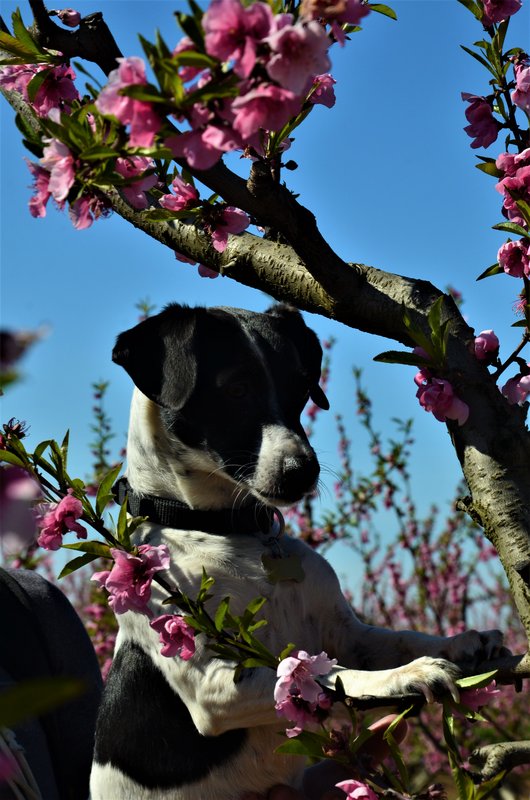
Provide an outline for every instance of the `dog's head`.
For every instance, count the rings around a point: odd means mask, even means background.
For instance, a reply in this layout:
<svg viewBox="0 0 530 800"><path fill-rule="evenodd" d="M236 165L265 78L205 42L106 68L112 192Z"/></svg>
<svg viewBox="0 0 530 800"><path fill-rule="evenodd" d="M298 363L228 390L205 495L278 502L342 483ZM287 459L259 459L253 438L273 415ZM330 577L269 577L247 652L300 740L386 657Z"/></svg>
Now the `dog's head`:
<svg viewBox="0 0 530 800"><path fill-rule="evenodd" d="M314 489L319 473L318 461L300 422L300 415L309 398L321 408L329 409L329 404L319 384L322 352L317 336L307 327L298 311L284 305L276 305L263 314L232 308L193 308L171 305L157 315L149 318L118 336L112 359L125 368L141 393L158 406L166 454L170 448L183 470L194 470L224 478L268 504L283 505L295 502Z"/></svg>

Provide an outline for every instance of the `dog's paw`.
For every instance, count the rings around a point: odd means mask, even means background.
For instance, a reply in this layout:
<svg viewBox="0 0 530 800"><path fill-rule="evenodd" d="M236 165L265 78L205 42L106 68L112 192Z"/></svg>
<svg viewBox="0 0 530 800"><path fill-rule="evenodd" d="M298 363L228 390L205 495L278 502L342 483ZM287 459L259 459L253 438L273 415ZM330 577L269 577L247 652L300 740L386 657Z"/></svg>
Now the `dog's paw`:
<svg viewBox="0 0 530 800"><path fill-rule="evenodd" d="M456 663L467 672L471 672L484 662L510 654L509 650L503 646L503 633L498 630L492 630L480 632L475 630L469 630L446 639L441 645L438 655Z"/></svg>
<svg viewBox="0 0 530 800"><path fill-rule="evenodd" d="M461 675L460 669L453 663L443 658L433 658L424 656L394 670L389 683L389 689L392 694L406 694L414 692L420 692L424 695L428 703L433 703L436 697L449 693L457 703L460 696L455 682Z"/></svg>

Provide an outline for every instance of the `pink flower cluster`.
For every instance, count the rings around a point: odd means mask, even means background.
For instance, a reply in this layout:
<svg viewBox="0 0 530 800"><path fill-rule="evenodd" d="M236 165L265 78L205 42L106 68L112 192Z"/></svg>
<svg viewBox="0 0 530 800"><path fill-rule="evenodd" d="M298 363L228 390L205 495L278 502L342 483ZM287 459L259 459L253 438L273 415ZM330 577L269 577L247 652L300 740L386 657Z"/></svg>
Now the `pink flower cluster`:
<svg viewBox="0 0 530 800"><path fill-rule="evenodd" d="M41 529L37 541L39 546L45 549L55 551L61 547L64 535L71 531L76 533L78 539L85 539L87 535L86 528L76 521L83 515L83 507L81 501L73 495L73 489L68 489L68 494L60 500L59 504L48 504L40 509L40 513L37 519L37 526Z"/></svg>
<svg viewBox="0 0 530 800"><path fill-rule="evenodd" d="M122 125L130 125L129 143L130 147L142 147L147 148L152 146L155 136L162 124L162 118L153 110L153 104L124 95L120 92L127 87L147 84L144 61L138 57L118 58L119 67L109 74L109 81L100 93L95 105L101 114L115 117Z"/></svg>
<svg viewBox="0 0 530 800"><path fill-rule="evenodd" d="M131 610L144 613L148 616L153 616L148 606L151 595L151 586L153 577L156 572L167 569L170 563L169 552L165 545L154 546L141 544L138 548L137 556L116 548L110 550L114 563L111 570L94 573L92 579L109 592L109 604L116 614L121 614Z"/></svg>
<svg viewBox="0 0 530 800"><path fill-rule="evenodd" d="M515 89L511 95L514 104L519 107L528 114L530 113L530 60L526 59L516 64L514 68L516 83Z"/></svg>
<svg viewBox="0 0 530 800"><path fill-rule="evenodd" d="M474 140L470 146L474 149L481 147L485 148L492 144L497 138L501 127L498 121L494 118L491 104L486 98L477 96L464 92L461 94L463 101L470 103L465 113L466 118L470 124L463 129Z"/></svg>
<svg viewBox="0 0 530 800"><path fill-rule="evenodd" d="M248 5L238 0L212 0L202 20L207 54L231 68L238 79L237 96L217 99L215 103L206 104L199 101L182 110L178 119L190 128L165 140L175 158L184 158L193 169L206 170L213 166L224 153L249 147L262 154L268 132L281 130L292 118L299 114L305 101L331 106L334 102L333 79L329 74L330 63L328 50L332 42L326 30L328 23L336 39L344 40L341 24L356 22L369 12L369 7L358 0L346 0L342 3L305 3L298 21L290 14L273 14L269 3L257 2ZM102 114L113 116L125 125L130 125L130 146L150 147L163 122L150 103L128 97L121 92L128 86L147 84L144 62L137 58L125 58L111 75L95 104ZM180 65L178 71L189 95L207 85L213 79L210 71ZM174 56L194 50L195 44L186 36L175 47Z"/></svg>
<svg viewBox="0 0 530 800"><path fill-rule="evenodd" d="M483 13L482 22L484 26L490 26L494 24L502 22L520 10L522 4L521 0L483 0Z"/></svg>
<svg viewBox="0 0 530 800"><path fill-rule="evenodd" d="M379 800L378 797L370 787L364 783L353 779L349 779L336 784L336 787L344 791L347 796L345 800Z"/></svg>
<svg viewBox="0 0 530 800"><path fill-rule="evenodd" d="M171 657L178 655L182 660L188 660L193 656L195 649L194 629L190 625L186 623L182 616L174 614L167 614L159 617L150 622L150 626L159 634L159 639L163 646L161 650L162 656Z"/></svg>
<svg viewBox="0 0 530 800"><path fill-rule="evenodd" d="M530 278L530 239L525 238L513 241L509 241L502 245L499 250L497 256L499 264L503 269L505 273L517 278L525 277Z"/></svg>
<svg viewBox="0 0 530 800"><path fill-rule="evenodd" d="M35 479L25 470L16 466L7 465L0 468L0 534L2 550L10 555L17 553L26 548L34 541L36 531L35 527L35 517L32 511L32 506L41 496L41 488Z"/></svg>
<svg viewBox="0 0 530 800"><path fill-rule="evenodd" d="M443 422L449 419L457 421L459 425L463 425L467 420L469 415L469 408L466 403L459 399L455 394L450 382L444 379L434 377L428 369L421 369L413 379L418 387L416 396L425 411L433 413L436 419Z"/></svg>
<svg viewBox="0 0 530 800"><path fill-rule="evenodd" d="M500 694L500 690L496 688L496 683L494 679L491 683L484 687L465 690L460 692L460 702L471 710L476 712L480 710L483 706L488 705L493 697Z"/></svg>
<svg viewBox="0 0 530 800"><path fill-rule="evenodd" d="M493 330L485 330L478 334L474 342L474 350L476 358L487 363L493 363L498 356L499 348L499 340Z"/></svg>
<svg viewBox="0 0 530 800"><path fill-rule="evenodd" d="M530 147L518 154L504 153L499 156L496 161L497 167L504 175L494 188L503 196L503 211L509 220L526 228L526 223L516 203L517 199L530 203Z"/></svg>
<svg viewBox="0 0 530 800"><path fill-rule="evenodd" d="M158 177L154 172L155 164L152 159L141 156L131 156L126 158L119 158L116 160L115 167L116 172L128 180L129 184L121 187L122 193L127 201L135 208L141 210L146 208L148 204L147 197L145 193L154 187L158 182Z"/></svg>
<svg viewBox="0 0 530 800"><path fill-rule="evenodd" d="M305 726L318 720L316 713L318 709L327 712L331 705L330 698L316 681L315 677L327 675L336 664L336 659L329 659L325 652L312 656L304 651L297 651L281 661L277 669L277 680L274 692L275 706L278 714L297 724L286 732L289 737L297 736Z"/></svg>
<svg viewBox="0 0 530 800"><path fill-rule="evenodd" d="M502 394L506 397L509 403L522 405L525 402L530 394L530 363L526 365L526 373L521 372L512 378L508 380L501 390Z"/></svg>
<svg viewBox="0 0 530 800"><path fill-rule="evenodd" d="M75 74L71 67L66 65L60 65L52 67L46 64L27 64L0 67L0 86L7 90L16 90L35 110L40 117L47 117L52 109L58 109L63 112L68 112L73 101L78 100L79 95L74 84ZM48 72L46 77L38 89L33 101L29 101L28 88L31 81L35 76L44 71Z"/></svg>

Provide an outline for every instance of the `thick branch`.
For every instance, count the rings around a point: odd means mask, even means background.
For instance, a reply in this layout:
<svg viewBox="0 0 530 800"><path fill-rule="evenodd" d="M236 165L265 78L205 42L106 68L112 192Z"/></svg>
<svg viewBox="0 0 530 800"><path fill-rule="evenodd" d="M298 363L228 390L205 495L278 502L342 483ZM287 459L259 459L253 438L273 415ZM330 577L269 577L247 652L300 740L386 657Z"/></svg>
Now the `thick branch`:
<svg viewBox="0 0 530 800"><path fill-rule="evenodd" d="M530 741L520 741L518 742L505 742L483 746L472 752L469 759L471 765L479 770L482 781L489 780L501 772L510 770L518 766L530 763Z"/></svg>

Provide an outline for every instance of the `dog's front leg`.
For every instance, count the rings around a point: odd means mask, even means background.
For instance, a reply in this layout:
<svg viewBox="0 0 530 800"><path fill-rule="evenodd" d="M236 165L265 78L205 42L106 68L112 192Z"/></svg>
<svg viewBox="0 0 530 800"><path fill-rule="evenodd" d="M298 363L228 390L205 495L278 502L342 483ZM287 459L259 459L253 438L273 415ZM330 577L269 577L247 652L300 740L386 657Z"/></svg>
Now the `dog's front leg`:
<svg viewBox="0 0 530 800"><path fill-rule="evenodd" d="M195 663L196 669L182 670L175 685L176 690L188 708L196 728L204 736L217 736L229 730L274 724L278 720L274 705L274 689L276 678L274 671L266 667L244 670L239 680L234 682L235 663L214 658L203 664Z"/></svg>

